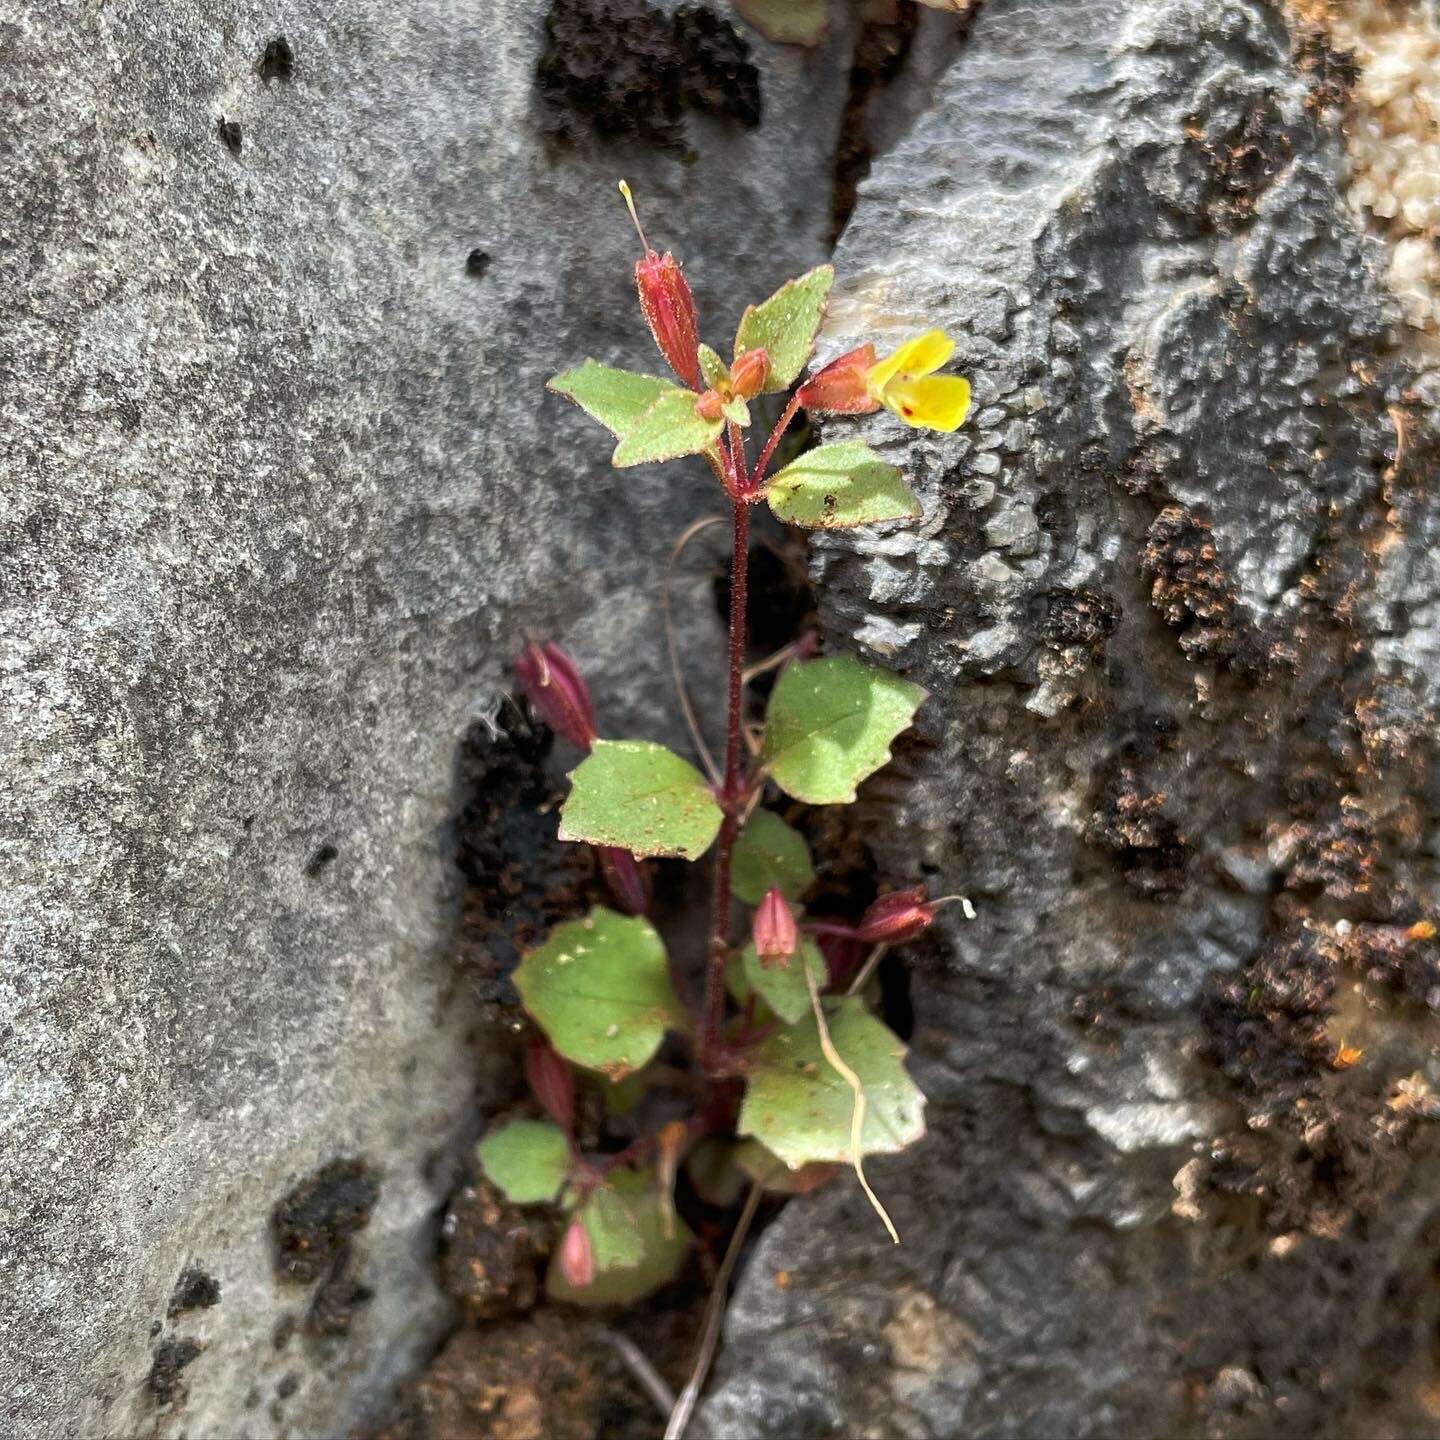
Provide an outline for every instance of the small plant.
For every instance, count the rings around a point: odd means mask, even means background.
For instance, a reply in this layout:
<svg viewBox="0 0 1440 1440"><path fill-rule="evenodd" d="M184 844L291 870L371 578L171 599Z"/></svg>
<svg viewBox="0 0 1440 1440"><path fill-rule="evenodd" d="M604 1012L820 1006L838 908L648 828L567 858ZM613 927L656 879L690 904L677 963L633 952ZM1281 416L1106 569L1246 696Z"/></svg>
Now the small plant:
<svg viewBox="0 0 1440 1440"><path fill-rule="evenodd" d="M616 905L559 926L517 967L513 983L541 1033L527 1053L528 1084L547 1120L517 1120L492 1130L478 1148L485 1175L516 1204L558 1204L570 1216L546 1280L551 1296L584 1305L632 1301L676 1275L693 1240L672 1203L675 1178L683 1163L701 1195L736 1195L750 1182L753 1207L762 1189L793 1193L812 1188L848 1163L895 1235L863 1172L863 1157L902 1150L924 1134L924 1099L904 1068L905 1045L873 1014L871 977L884 950L922 932L938 906L917 889L882 895L854 925L807 917L801 904L816 875L805 838L763 802L772 790L814 806L853 802L857 786L890 759L890 746L926 697L919 687L847 655L809 658L807 645L793 645L755 669L778 672L760 727L747 717L745 651L750 508L763 500L784 523L818 530L918 518L922 509L897 469L856 440L818 446L771 474L777 448L799 411L860 414L886 407L909 425L954 431L970 408L967 381L937 374L955 347L935 330L881 360L870 343L842 355L795 388L752 465L745 440L762 398L789 393L808 364L833 280L833 267L820 265L745 311L729 362L701 341L691 291L673 254L657 254L640 234L645 253L635 267L641 307L659 349L681 383L586 361L549 382L613 433L618 468L694 455L707 459L728 503L734 543L729 593L727 724L723 767L715 766L692 719L697 757L710 774L653 740L600 738L590 695L572 660L555 644L530 645L517 663L518 676L538 715L583 753L562 811L560 838L596 846ZM684 1040L693 1108L613 1155L584 1154L577 1139L576 1071L599 1079L614 1109L632 1109L668 1033ZM683 996L662 938L649 920L644 857L714 858L713 913L701 995ZM736 939L735 904L752 907L747 938Z"/></svg>

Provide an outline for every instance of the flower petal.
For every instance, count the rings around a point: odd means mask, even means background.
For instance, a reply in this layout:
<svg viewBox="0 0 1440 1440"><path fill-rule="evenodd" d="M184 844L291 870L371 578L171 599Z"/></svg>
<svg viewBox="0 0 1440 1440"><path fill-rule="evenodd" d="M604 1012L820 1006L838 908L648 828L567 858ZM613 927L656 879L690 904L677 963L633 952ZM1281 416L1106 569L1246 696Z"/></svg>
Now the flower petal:
<svg viewBox="0 0 1440 1440"><path fill-rule="evenodd" d="M887 372L884 379L872 371L872 383L883 386L889 378L896 376L912 379L931 374L945 365L955 351L955 343L942 330L933 329L906 343L876 369Z"/></svg>
<svg viewBox="0 0 1440 1440"><path fill-rule="evenodd" d="M934 376L926 378L893 381L887 388L884 398L885 405L912 427L952 433L962 424L970 408L970 385L964 378L956 376Z"/></svg>

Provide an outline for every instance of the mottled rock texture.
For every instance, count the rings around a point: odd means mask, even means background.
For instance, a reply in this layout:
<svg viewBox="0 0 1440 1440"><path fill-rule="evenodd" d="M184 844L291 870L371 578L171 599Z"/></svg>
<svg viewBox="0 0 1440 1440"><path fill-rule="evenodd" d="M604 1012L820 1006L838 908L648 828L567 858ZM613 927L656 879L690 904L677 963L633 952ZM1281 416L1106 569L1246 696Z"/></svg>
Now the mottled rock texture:
<svg viewBox="0 0 1440 1440"><path fill-rule="evenodd" d="M849 64L844 25L815 53L741 43L716 19L606 0L548 8L528 1L49 0L0 6L0 405L0 768L0 1422L9 1436L336 1434L349 1430L442 1335L448 1314L434 1283L435 1217L493 1047L449 961L455 887L449 832L457 742L468 721L499 706L508 658L528 631L570 643L593 673L605 727L676 739L660 649L654 577L674 534L706 504L704 473L610 472L591 426L540 386L583 355L654 368L628 285L636 245L613 185L628 174L659 242L679 249L720 334L744 304L825 254L833 147ZM680 606L696 636L714 636L708 578L699 575ZM649 83L658 133L614 123ZM622 54L584 16L605 9L630 15ZM196 1271L213 1303L170 1305ZM536 86L546 44L558 86Z"/></svg>
<svg viewBox="0 0 1440 1440"><path fill-rule="evenodd" d="M976 418L956 438L911 436L886 416L861 427L917 480L927 511L919 532L825 539L814 556L830 638L890 663L932 690L918 738L865 797L882 873L970 895L980 918L948 912L943 934L913 962L914 1065L931 1099L928 1143L869 1168L906 1241L894 1249L853 1188L796 1201L762 1240L738 1295L708 1419L723 1437L1436 1435L1434 1269L1440 1234L1430 1084L1436 1080L1434 559L1437 523L1431 419L1413 391L1418 353L1387 284L1387 244L1344 199L1345 57L1320 64L1312 16L1249 0L988 0L912 127L876 165L836 253L843 284L825 348L946 324L976 385Z"/></svg>

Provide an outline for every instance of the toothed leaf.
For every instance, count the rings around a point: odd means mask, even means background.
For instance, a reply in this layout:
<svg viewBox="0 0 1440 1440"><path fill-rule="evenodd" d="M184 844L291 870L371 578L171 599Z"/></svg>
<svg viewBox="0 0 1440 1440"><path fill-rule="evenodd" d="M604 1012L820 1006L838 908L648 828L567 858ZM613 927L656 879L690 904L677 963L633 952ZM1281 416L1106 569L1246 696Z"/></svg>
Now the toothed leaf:
<svg viewBox="0 0 1440 1440"><path fill-rule="evenodd" d="M814 529L847 528L921 516L923 510L896 467L885 462L863 443L849 442L822 446L800 456L771 479L765 494L774 515L787 523Z"/></svg>

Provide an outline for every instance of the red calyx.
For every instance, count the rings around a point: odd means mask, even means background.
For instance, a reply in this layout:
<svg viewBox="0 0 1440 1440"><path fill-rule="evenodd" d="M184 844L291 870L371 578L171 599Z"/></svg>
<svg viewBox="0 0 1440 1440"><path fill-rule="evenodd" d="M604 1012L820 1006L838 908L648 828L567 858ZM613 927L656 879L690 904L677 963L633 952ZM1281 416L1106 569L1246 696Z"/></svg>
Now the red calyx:
<svg viewBox="0 0 1440 1440"><path fill-rule="evenodd" d="M838 413L868 413L880 408L880 403L871 396L867 381L869 371L877 362L874 344L867 343L842 355L825 366L800 388L796 397L807 411Z"/></svg>
<svg viewBox="0 0 1440 1440"><path fill-rule="evenodd" d="M581 748L588 751L597 737L592 704L587 687L572 658L553 641L540 645L531 642L517 659L514 668L521 685L535 710L546 724Z"/></svg>
<svg viewBox="0 0 1440 1440"><path fill-rule="evenodd" d="M784 968L799 947L799 932L793 913L782 892L773 886L764 896L754 916L752 934L757 953L763 965L768 966L778 963Z"/></svg>
<svg viewBox="0 0 1440 1440"><path fill-rule="evenodd" d="M762 347L745 352L735 360L730 371L732 392L739 398L749 400L759 393L768 379L771 367L768 352Z"/></svg>
<svg viewBox="0 0 1440 1440"><path fill-rule="evenodd" d="M568 1064L548 1042L542 1039L531 1043L525 1056L525 1070L527 1081L535 1098L556 1123L569 1135L573 1132L575 1112L575 1091L573 1075Z"/></svg>
<svg viewBox="0 0 1440 1440"><path fill-rule="evenodd" d="M636 265L636 279L641 308L657 345L674 372L691 388L699 391L704 389L698 358L698 321L692 294L678 262L670 251L661 256L648 248L646 254Z"/></svg>
<svg viewBox="0 0 1440 1440"><path fill-rule="evenodd" d="M635 857L628 851L613 847L597 847L597 853L607 885L612 895L624 910L631 915L643 915L648 908L650 893L647 875Z"/></svg>
<svg viewBox="0 0 1440 1440"><path fill-rule="evenodd" d="M880 896L864 913L856 929L857 938L868 944L882 943L895 944L914 938L933 923L935 911L928 901L924 886Z"/></svg>
<svg viewBox="0 0 1440 1440"><path fill-rule="evenodd" d="M596 1271L593 1247L586 1227L578 1217L571 1221L562 1239L559 1252L559 1262L563 1276L570 1285L578 1289L583 1289L593 1283Z"/></svg>

